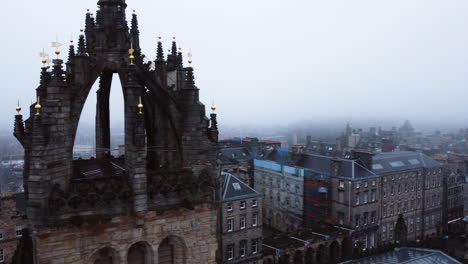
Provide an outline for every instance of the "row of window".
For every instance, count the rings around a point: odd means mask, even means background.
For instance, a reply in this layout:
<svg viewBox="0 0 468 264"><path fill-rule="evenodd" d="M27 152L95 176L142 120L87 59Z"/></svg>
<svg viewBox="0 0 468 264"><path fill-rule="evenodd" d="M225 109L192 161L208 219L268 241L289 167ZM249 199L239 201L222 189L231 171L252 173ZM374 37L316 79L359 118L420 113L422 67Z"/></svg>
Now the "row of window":
<svg viewBox="0 0 468 264"><path fill-rule="evenodd" d="M281 179L279 178L276 179L276 186L273 186L273 178L266 179L268 178L264 174L263 178L263 182L261 180L256 182L260 185L262 184L268 185L271 187L277 187L278 189L282 189L281 183ZM295 184L296 185L291 185L290 183L286 183L284 186L285 191L298 194L301 192L301 189L299 185Z"/></svg>
<svg viewBox="0 0 468 264"><path fill-rule="evenodd" d="M362 216L359 214L355 215L355 224L356 228L360 227L361 226L366 226L366 225L375 223L377 220L377 215L376 211L371 211L373 212L366 212L362 214Z"/></svg>
<svg viewBox="0 0 468 264"><path fill-rule="evenodd" d="M246 209L247 204L245 200L243 200L239 202L239 209L241 210ZM233 205L232 203L228 203L226 208L228 212L232 212L233 210ZM255 198L254 200L252 200L251 206L254 208L258 207L258 202Z"/></svg>
<svg viewBox="0 0 468 264"><path fill-rule="evenodd" d="M403 192L407 193L409 191L415 191L415 189L421 190L421 184L419 181L413 182L415 181L409 181L407 182L398 183L397 186L397 190L395 190L395 184L390 184L388 187L387 184L384 184L383 189L383 196L386 197L389 190L390 194L391 195L395 195L396 193L400 194Z"/></svg>
<svg viewBox="0 0 468 264"><path fill-rule="evenodd" d="M395 222L392 222L387 224L383 223L381 227L382 242L383 241L385 241L388 237L389 241L393 239ZM421 218L419 217L410 217L405 219L405 223L407 223L408 229L408 233L412 233L414 231L416 232L420 230L421 226ZM430 216L425 216L425 224L424 222L425 229L432 228L430 227L434 227L438 224L439 218L439 214L435 214Z"/></svg>
<svg viewBox="0 0 468 264"><path fill-rule="evenodd" d="M246 240L242 240L239 242L238 249L238 254L234 254L236 249L235 244L231 244L227 246L226 253L226 258L227 260L231 260L237 257L238 258L242 258L247 256L248 255L253 255L259 253L259 243L260 239L252 239L250 245L250 252L248 252L248 241Z"/></svg>
<svg viewBox="0 0 468 264"><path fill-rule="evenodd" d="M22 226L17 226L16 225L15 230L16 237L21 237L22 235L22 231L24 227ZM3 240L4 238L4 231L2 230L0 230L0 240Z"/></svg>
<svg viewBox="0 0 468 264"><path fill-rule="evenodd" d="M364 181L360 182L356 182L355 184L355 188L357 189L364 188L368 188L369 184L369 182L367 181ZM340 179L338 187L341 188L345 188L345 181ZM376 186L376 180L374 179L370 181L372 183L370 184L372 187Z"/></svg>
<svg viewBox="0 0 468 264"><path fill-rule="evenodd" d="M357 192L356 195L355 201L355 205L365 204L369 202L373 202L377 201L376 200L376 189L372 189L371 192L370 197L370 201L369 200L369 191L364 191L362 194L362 202L361 199L361 193Z"/></svg>
<svg viewBox="0 0 468 264"><path fill-rule="evenodd" d="M420 209L421 207L421 198L416 199L413 199L409 201L397 202L396 204L392 203L388 205L384 203L382 206L382 216L385 217L390 217L394 215L396 215L400 213ZM417 205L416 203L417 200Z"/></svg>
<svg viewBox="0 0 468 264"><path fill-rule="evenodd" d="M394 181L395 179L396 178L399 180L403 178L408 179L406 178L411 178L419 176L421 173L418 171L414 172L411 172L398 174L397 177L394 175L383 177L383 181L385 182L390 181Z"/></svg>
<svg viewBox="0 0 468 264"><path fill-rule="evenodd" d="M247 215L240 215L239 218L239 229L241 230L246 228L247 224ZM229 218L231 219L227 219L226 225L227 229L227 232L231 232L235 229L234 228L235 223L234 218ZM251 227L256 227L258 224L258 213L253 213L251 219Z"/></svg>

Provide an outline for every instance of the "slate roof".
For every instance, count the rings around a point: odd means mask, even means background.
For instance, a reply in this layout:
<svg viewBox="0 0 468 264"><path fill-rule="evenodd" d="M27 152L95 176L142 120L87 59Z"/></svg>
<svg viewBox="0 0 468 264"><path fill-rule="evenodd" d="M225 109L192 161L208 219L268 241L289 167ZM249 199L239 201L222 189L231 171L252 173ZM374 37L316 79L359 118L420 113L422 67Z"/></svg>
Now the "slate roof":
<svg viewBox="0 0 468 264"><path fill-rule="evenodd" d="M340 158L342 175L349 178L353 177L358 178L369 177L389 173L420 168L431 168L441 166L441 164L424 154L423 153L407 151L400 151L396 152L383 152L373 156L373 168L370 170L353 160ZM281 164L287 164L300 167L305 168L318 173L331 174L331 164L333 157L325 156L314 154L301 154L297 160L294 160L292 155L289 152L279 151L278 150L267 158L271 159Z"/></svg>
<svg viewBox="0 0 468 264"><path fill-rule="evenodd" d="M440 251L426 249L414 248L397 248L396 250L390 251L386 253L351 261L344 262L341 264L372 264L376 263L395 264L399 263L412 264L462 264L458 261L445 254Z"/></svg>
<svg viewBox="0 0 468 264"><path fill-rule="evenodd" d="M246 184L241 180L233 175L229 173L223 172L222 175L224 177L224 181L222 195L223 202L228 201L251 198L261 196L261 194Z"/></svg>
<svg viewBox="0 0 468 264"><path fill-rule="evenodd" d="M117 175L121 175L126 174L126 170L123 158L113 158L111 159L101 159L79 160L74 160L74 174L73 176L75 179L92 178L111 177Z"/></svg>
<svg viewBox="0 0 468 264"><path fill-rule="evenodd" d="M379 174L415 169L423 167L426 168L431 168L440 166L442 165L424 154L416 152L404 151L400 151L398 152L385 152L378 154L373 157L373 173Z"/></svg>

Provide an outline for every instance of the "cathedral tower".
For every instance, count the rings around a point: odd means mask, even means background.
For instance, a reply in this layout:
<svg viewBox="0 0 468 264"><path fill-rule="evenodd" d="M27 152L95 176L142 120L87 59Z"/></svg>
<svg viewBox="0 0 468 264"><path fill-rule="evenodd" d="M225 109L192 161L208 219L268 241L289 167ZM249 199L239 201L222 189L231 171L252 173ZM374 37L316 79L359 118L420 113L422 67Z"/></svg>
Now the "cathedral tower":
<svg viewBox="0 0 468 264"><path fill-rule="evenodd" d="M158 54L153 62L145 62L140 46L137 14L133 13L129 29L126 17L126 0L99 0L96 14L87 13L85 23L76 48L70 47L65 70L62 59L54 59L52 70L45 66L41 70L40 84L36 90L37 101L29 107L30 117L23 122L22 114L16 115L14 134L25 149L24 184L27 201L27 216L31 225L36 263L142 263L214 263L217 246L216 229L219 196L218 169L215 162L218 137L216 115L212 114L210 119L205 116L205 106L199 102L199 90L195 84L193 67L184 67L181 55L174 40L171 53L164 57L161 41L157 45ZM99 81L96 110L96 157L89 160L73 160L73 149L80 116L93 84ZM121 81L124 101L125 155L114 157L110 155L109 98L113 76L117 74Z"/></svg>

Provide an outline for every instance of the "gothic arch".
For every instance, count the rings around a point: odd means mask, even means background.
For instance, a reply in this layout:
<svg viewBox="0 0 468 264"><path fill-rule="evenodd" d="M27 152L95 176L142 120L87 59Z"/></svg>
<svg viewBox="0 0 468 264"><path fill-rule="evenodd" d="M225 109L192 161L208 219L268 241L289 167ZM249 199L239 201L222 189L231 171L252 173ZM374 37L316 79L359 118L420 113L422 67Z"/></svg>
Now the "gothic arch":
<svg viewBox="0 0 468 264"><path fill-rule="evenodd" d="M93 254L89 262L89 264L120 264L121 262L120 257L117 251L114 249L110 247L104 247Z"/></svg>
<svg viewBox="0 0 468 264"><path fill-rule="evenodd" d="M313 248L311 247L307 248L307 249L305 253L304 262L306 264L313 264L317 263L315 261L315 254L314 254L315 252Z"/></svg>
<svg viewBox="0 0 468 264"><path fill-rule="evenodd" d="M322 244L321 243L317 249L316 254L316 260L317 264L324 264L328 262L328 251L325 245Z"/></svg>
<svg viewBox="0 0 468 264"><path fill-rule="evenodd" d="M152 264L153 262L153 252L152 247L146 242L143 241L135 243L128 249L127 254L127 264Z"/></svg>
<svg viewBox="0 0 468 264"><path fill-rule="evenodd" d="M341 255L343 260L347 260L351 258L352 256L353 251L353 247L352 242L349 236L346 236L342 241L341 248L342 252Z"/></svg>
<svg viewBox="0 0 468 264"><path fill-rule="evenodd" d="M289 253L285 253L281 255L279 259L278 264L289 264L290 262L290 257Z"/></svg>
<svg viewBox="0 0 468 264"><path fill-rule="evenodd" d="M293 260L293 264L302 264L304 263L303 258L303 251L300 250L296 250L295 254L294 252Z"/></svg>
<svg viewBox="0 0 468 264"><path fill-rule="evenodd" d="M187 251L185 243L182 238L175 236L168 236L159 244L158 251L158 264L186 264L187 255Z"/></svg>
<svg viewBox="0 0 468 264"><path fill-rule="evenodd" d="M329 259L330 263L338 263L340 259L340 246L339 244L336 240L332 242L329 247Z"/></svg>

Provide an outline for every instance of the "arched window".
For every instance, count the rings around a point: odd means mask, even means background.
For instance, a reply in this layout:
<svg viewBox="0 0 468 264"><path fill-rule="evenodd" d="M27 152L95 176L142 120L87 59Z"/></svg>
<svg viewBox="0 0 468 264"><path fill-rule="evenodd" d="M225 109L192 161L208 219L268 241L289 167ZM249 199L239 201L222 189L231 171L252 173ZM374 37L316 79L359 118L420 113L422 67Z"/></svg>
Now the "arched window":
<svg viewBox="0 0 468 264"><path fill-rule="evenodd" d="M158 252L159 258L159 264L186 264L186 256L185 243L181 238L173 236L169 236L163 240L159 246Z"/></svg>
<svg viewBox="0 0 468 264"><path fill-rule="evenodd" d="M101 249L98 251L93 255L91 263L96 264L113 264L120 263L119 259L118 254L114 249L108 247Z"/></svg>
<svg viewBox="0 0 468 264"><path fill-rule="evenodd" d="M130 264L148 264L152 263L152 256L151 247L147 244L144 242L140 242L131 246L128 252L127 259L127 263Z"/></svg>

